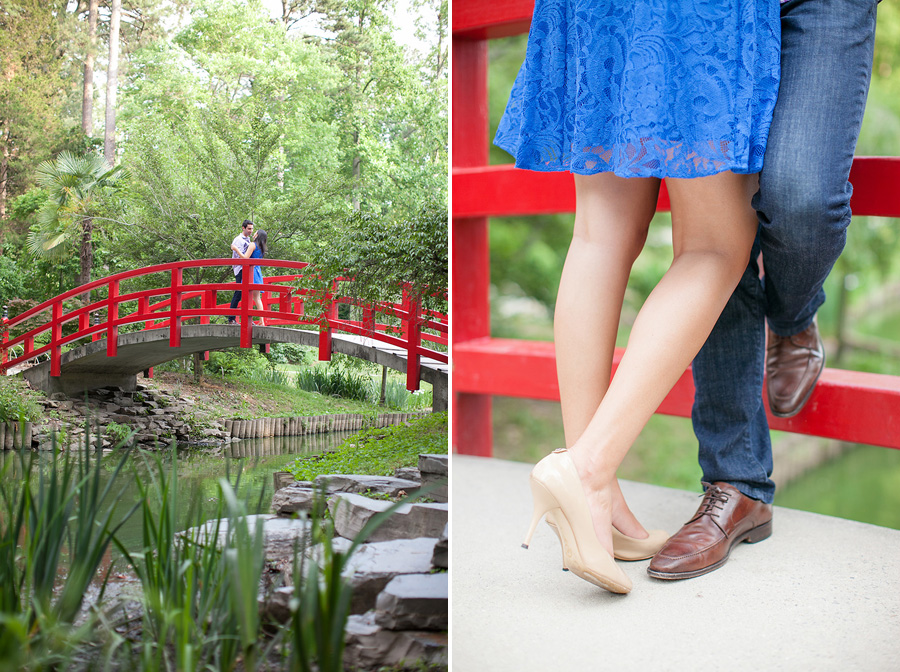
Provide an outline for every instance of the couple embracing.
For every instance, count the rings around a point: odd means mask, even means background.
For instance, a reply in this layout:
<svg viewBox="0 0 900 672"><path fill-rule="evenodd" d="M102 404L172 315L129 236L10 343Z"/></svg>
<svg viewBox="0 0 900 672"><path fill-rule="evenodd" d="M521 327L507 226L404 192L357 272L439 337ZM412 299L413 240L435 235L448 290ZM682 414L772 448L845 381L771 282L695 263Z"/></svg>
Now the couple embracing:
<svg viewBox="0 0 900 672"><path fill-rule="evenodd" d="M849 173L865 105L873 54L876 0L683 0L661 4L645 0L537 0L525 59L494 142L514 155L521 169L573 172L577 202L573 235L560 282L554 329L566 445L539 461L531 475L534 515L525 546L543 515L559 537L568 569L583 579L613 592L629 593L633 583L615 560L651 559L647 572L656 579L687 579L721 568L737 544L764 540L772 533L772 454L763 396L764 379L771 413L788 418L803 409L824 366L824 351L814 318L824 300L823 283L842 250L851 215ZM627 506L615 476L617 468L642 428L691 362L696 391L692 416L705 488L701 506L676 534L645 530ZM616 333L629 272L645 241L663 177L671 202L674 261L640 310L614 380L609 381Z"/></svg>
<svg viewBox="0 0 900 672"><path fill-rule="evenodd" d="M259 230L254 233L254 223L250 220L243 220L241 233L235 237L231 245L232 258L253 259L266 258L267 234L265 230ZM252 284L263 285L263 278L260 266L254 264ZM251 298L257 310L262 311L263 306L261 297L262 291L251 291ZM241 283L243 279L243 271L245 267L236 264L233 268L236 283ZM236 309L240 303L242 291L234 291L230 306L231 309ZM229 316L227 320L228 324L235 324L237 319L233 316ZM257 324L261 326L266 325L262 316Z"/></svg>

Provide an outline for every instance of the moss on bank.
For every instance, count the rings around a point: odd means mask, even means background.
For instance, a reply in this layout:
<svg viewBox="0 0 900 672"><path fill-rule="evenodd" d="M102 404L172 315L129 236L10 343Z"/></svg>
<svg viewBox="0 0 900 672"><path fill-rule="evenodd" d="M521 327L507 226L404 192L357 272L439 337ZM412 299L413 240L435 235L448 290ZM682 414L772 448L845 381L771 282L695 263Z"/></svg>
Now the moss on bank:
<svg viewBox="0 0 900 672"><path fill-rule="evenodd" d="M419 454L447 454L448 447L447 413L438 413L411 421L407 424L367 430L349 438L333 452L301 457L284 468L300 480L310 481L320 474L350 474L393 475L396 468L417 466Z"/></svg>

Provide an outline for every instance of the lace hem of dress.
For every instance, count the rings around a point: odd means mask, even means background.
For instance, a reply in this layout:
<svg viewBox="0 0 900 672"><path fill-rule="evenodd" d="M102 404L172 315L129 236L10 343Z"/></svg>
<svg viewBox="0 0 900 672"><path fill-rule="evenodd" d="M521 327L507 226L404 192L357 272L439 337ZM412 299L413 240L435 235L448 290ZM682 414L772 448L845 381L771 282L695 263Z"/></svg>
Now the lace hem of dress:
<svg viewBox="0 0 900 672"><path fill-rule="evenodd" d="M756 173L762 169L765 145L751 146L747 160L742 161L734 156L734 142L729 140L715 140L687 143L658 138L641 138L635 141L585 147L578 151L574 148L565 156L559 156L552 145L523 141L519 144L504 142L498 146L516 157L516 167L536 171L565 171L586 175L610 171L622 177L653 177L662 178L672 175L689 178L706 176L730 170L736 173Z"/></svg>

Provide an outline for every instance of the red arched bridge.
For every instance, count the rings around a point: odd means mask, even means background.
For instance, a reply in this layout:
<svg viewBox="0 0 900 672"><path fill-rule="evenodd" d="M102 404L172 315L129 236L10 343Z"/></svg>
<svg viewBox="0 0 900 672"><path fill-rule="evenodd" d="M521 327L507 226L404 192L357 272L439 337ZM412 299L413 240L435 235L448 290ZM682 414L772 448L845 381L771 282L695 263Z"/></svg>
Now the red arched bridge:
<svg viewBox="0 0 900 672"><path fill-rule="evenodd" d="M372 361L406 373L408 390L417 390L421 379L434 385L435 410L447 408L448 353L433 346L447 346L448 320L444 314L422 309L419 301L403 288L401 303L385 301L368 304L340 293L354 281L340 276L328 283L325 290L304 289L300 282L308 263L265 259L267 272L277 269L286 274L266 277L263 284L253 284L251 266L259 265L258 260L208 259L174 262L120 273L88 283L51 299L11 319L4 318L0 371L5 374L19 369L34 386L49 392L75 393L110 385L133 389L137 374L161 363L190 354L231 347L291 343L318 347L320 361L330 361L333 351ZM243 282L184 283L185 269L228 266L244 265ZM263 311L251 306L251 292L262 291ZM230 309L231 291L242 291L239 307ZM89 293L102 298L86 303L73 301ZM216 318L236 318L237 324L213 324ZM227 293L225 302L219 303L219 293ZM254 319L265 320L265 326L253 324ZM349 310L338 310L343 303Z"/></svg>

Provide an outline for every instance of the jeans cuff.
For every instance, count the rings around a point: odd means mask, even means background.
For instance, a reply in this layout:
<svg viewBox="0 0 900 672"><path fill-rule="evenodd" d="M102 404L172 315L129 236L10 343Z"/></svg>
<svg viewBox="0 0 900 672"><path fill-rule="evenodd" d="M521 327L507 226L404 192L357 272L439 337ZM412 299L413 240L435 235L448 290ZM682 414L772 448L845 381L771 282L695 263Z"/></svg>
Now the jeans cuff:
<svg viewBox="0 0 900 672"><path fill-rule="evenodd" d="M767 504L772 504L774 500L774 488L760 487L756 486L740 481L725 481L737 489L746 496L756 500L759 500Z"/></svg>
<svg viewBox="0 0 900 672"><path fill-rule="evenodd" d="M789 322L780 322L776 323L767 318L767 325L771 331L780 337L785 338L798 334L806 330L815 319L816 313L814 312L812 316L799 321Z"/></svg>

